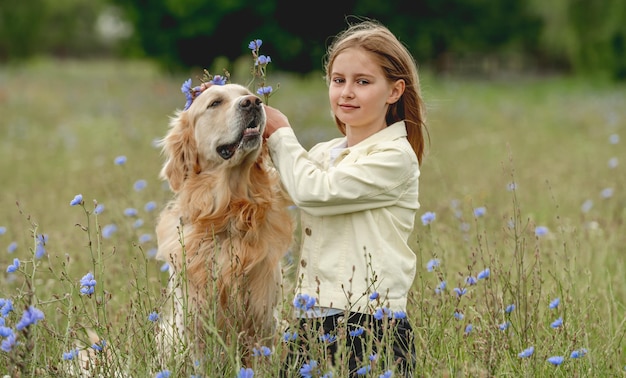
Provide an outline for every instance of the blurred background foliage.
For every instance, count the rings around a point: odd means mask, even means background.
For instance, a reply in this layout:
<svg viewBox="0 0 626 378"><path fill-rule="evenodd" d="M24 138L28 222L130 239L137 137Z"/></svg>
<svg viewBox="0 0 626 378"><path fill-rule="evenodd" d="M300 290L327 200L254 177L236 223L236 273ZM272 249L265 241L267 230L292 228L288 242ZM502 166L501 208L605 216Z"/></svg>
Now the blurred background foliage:
<svg viewBox="0 0 626 378"><path fill-rule="evenodd" d="M247 41L258 38L264 41L263 54L271 55L275 69L304 74L321 69L325 49L331 37L346 27L346 21L364 17L374 18L384 23L405 42L420 64L429 66L439 73L491 74L497 72L563 73L606 78L617 81L626 80L626 1L620 0L506 0L321 0L305 3L288 0L32 0L23 1L0 0L0 63L13 63L40 56L91 58L148 58L170 71L208 66L218 59L235 60L247 53Z"/></svg>

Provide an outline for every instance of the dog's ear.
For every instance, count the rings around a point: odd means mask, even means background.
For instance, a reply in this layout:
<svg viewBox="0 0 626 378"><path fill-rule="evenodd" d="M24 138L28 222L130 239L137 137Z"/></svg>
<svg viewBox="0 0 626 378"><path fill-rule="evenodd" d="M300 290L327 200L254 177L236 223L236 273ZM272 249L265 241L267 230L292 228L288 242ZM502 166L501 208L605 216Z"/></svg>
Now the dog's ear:
<svg viewBox="0 0 626 378"><path fill-rule="evenodd" d="M179 112L170 122L170 129L167 135L162 142L163 152L166 157L166 161L160 173L161 178L168 180L171 188L174 192L179 191L184 181L190 174L197 173L199 169L197 146L194 135L194 131L189 119L187 112Z"/></svg>

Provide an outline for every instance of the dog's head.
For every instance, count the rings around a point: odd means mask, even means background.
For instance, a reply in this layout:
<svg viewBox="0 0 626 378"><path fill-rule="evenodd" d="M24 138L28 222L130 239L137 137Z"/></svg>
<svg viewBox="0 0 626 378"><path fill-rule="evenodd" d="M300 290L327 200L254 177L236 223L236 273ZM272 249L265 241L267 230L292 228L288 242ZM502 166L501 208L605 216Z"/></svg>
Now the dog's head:
<svg viewBox="0 0 626 378"><path fill-rule="evenodd" d="M169 132L161 142L166 161L161 172L161 177L168 180L173 191L178 191L187 177L210 169L239 167L251 164L258 158L262 145L262 137L266 120L265 112L261 99L254 95L245 87L235 84L212 85L196 98L186 111L179 112L171 119Z"/></svg>

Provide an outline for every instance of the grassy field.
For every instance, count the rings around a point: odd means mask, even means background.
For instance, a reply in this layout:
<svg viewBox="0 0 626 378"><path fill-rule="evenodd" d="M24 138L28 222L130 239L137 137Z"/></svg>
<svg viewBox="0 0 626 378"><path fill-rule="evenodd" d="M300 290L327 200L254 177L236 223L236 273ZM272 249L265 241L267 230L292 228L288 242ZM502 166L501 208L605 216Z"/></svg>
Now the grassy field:
<svg viewBox="0 0 626 378"><path fill-rule="evenodd" d="M417 336L417 376L605 377L626 375L624 350L626 290L626 173L626 87L565 78L514 78L491 80L438 77L422 72L422 91L429 108L430 147L422 166L420 208L411 242L418 257L418 271L408 313ZM165 314L167 274L153 257L156 249L154 230L156 216L171 194L157 177L163 160L153 141L165 135L169 116L185 102L179 86L191 75L165 75L147 63L43 61L17 67L0 67L0 268L0 373L15 377L66 376L67 369L78 364L70 353L77 347L93 352L102 377L123 369L135 377L164 376L168 370L172 377L250 376L240 372L235 350L224 350L218 340L208 342L216 351L199 362L187 355L161 358L153 335L155 324L147 318L152 313ZM270 80L281 84L269 103L284 110L305 147L338 134L328 112L326 90L320 74L304 78L270 73ZM256 377L275 377L286 349L281 330L269 354L258 356L250 368ZM302 376L345 376L345 368L327 366L321 354L310 357L319 363L320 373ZM80 280L90 271L96 278L93 296L81 295ZM85 329L95 330L106 342L106 354L88 340ZM364 377L390 376L388 372L373 361L370 370L362 370ZM84 205L69 206L77 193L83 196ZM288 323L291 298L282 306ZM435 219L426 225L421 217L430 213Z"/></svg>

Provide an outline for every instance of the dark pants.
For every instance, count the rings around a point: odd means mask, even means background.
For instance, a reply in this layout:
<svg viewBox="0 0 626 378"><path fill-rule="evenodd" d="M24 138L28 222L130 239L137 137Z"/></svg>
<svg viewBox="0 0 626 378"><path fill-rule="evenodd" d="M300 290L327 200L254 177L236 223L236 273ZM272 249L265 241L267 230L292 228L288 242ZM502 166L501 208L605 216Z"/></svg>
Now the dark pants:
<svg viewBox="0 0 626 378"><path fill-rule="evenodd" d="M336 364L338 344L345 336L345 347L347 354L350 377L355 377L358 369L370 363L368 351L368 343L372 343L371 353L384 354L390 343L393 350L393 362L396 367L396 376L413 377L413 372L415 368L416 354L412 328L407 319L395 319L377 320L371 315L356 313L350 313L346 322L345 314L339 314L321 318L301 319L299 324L298 339L291 348L284 368L292 371L291 376L300 377L299 370L302 365L309 362L308 346L311 341L310 337L318 338L322 335L330 335L331 337L340 333L345 334L340 338L326 342L326 352L332 364ZM363 327L366 331L357 336L350 336L348 332ZM280 375L285 378L290 377L289 373L285 371ZM342 332L338 332L338 327L343 327ZM391 366L385 366L384 369L391 369Z"/></svg>

